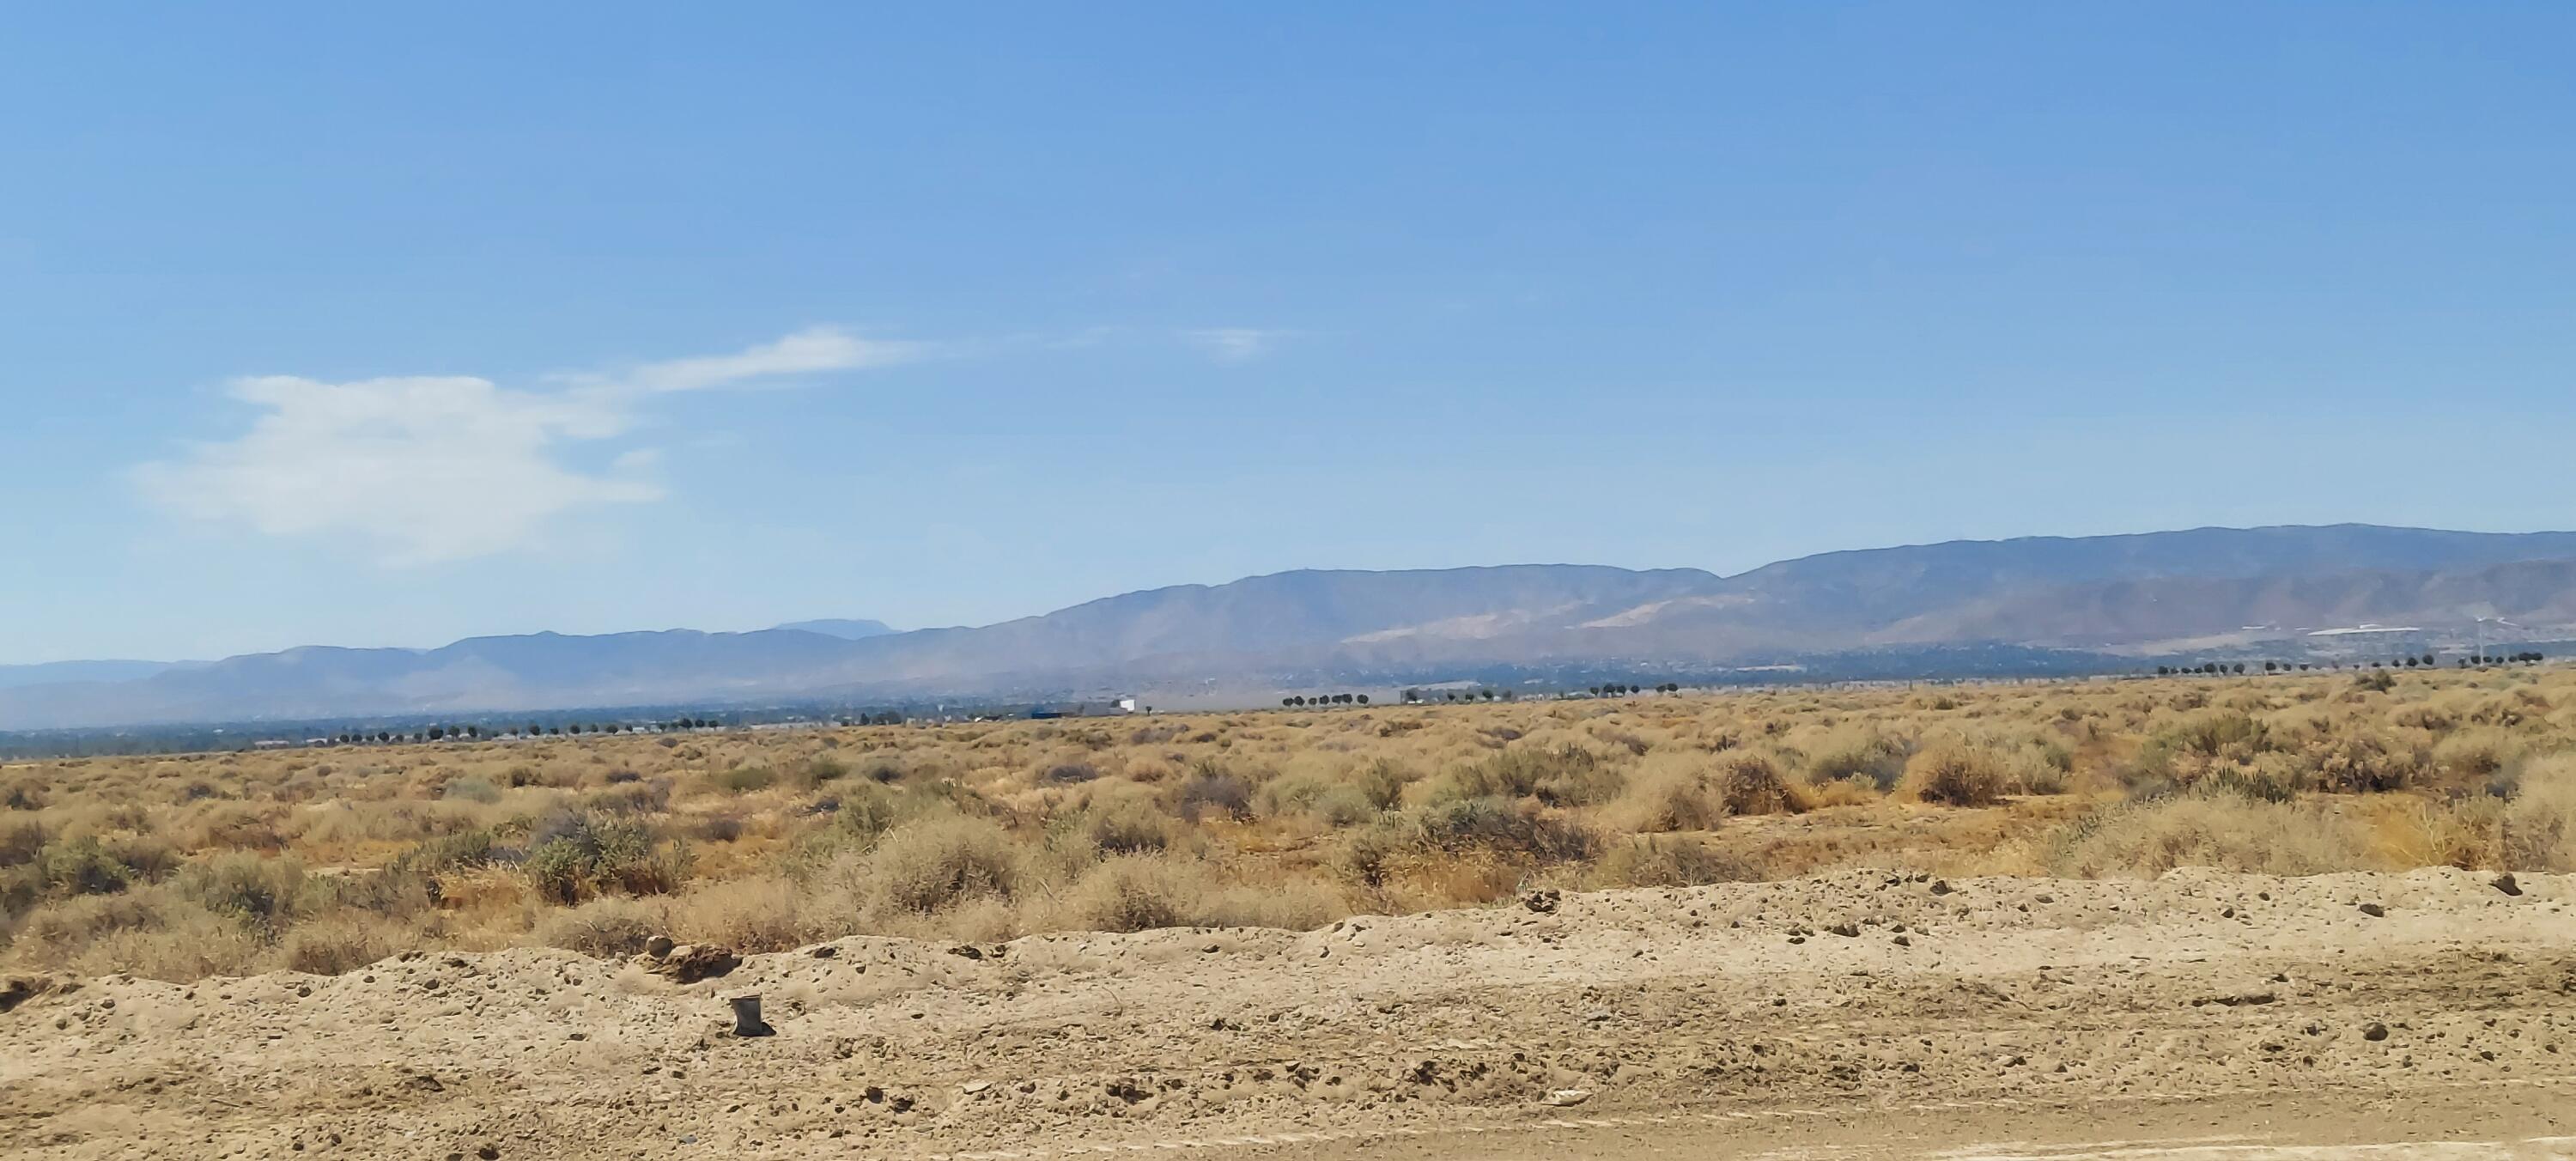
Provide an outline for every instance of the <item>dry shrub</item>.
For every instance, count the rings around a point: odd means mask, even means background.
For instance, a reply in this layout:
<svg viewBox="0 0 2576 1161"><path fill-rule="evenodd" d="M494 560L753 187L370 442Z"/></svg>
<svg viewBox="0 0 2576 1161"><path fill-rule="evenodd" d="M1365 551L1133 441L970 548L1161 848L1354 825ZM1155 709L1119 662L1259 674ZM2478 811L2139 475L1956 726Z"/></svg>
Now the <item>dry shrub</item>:
<svg viewBox="0 0 2576 1161"><path fill-rule="evenodd" d="M300 923L280 943L282 966L289 970L320 975L336 975L379 962L394 953L405 941L404 929L378 916L342 912Z"/></svg>
<svg viewBox="0 0 2576 1161"><path fill-rule="evenodd" d="M657 908L641 900L604 896L573 907L551 911L535 927L534 940L539 944L603 958L621 958L640 953L651 936L663 933L669 926Z"/></svg>
<svg viewBox="0 0 2576 1161"><path fill-rule="evenodd" d="M293 858L266 859L252 853L228 853L183 869L173 882L178 892L213 913L235 918L259 932L273 933L293 920L306 883L301 863Z"/></svg>
<svg viewBox="0 0 2576 1161"><path fill-rule="evenodd" d="M983 895L1010 896L1016 886L1017 870L1011 837L1000 825L990 820L956 815L931 816L904 824L887 833L867 858L867 872L879 902L891 910L928 914Z"/></svg>
<svg viewBox="0 0 2576 1161"><path fill-rule="evenodd" d="M1351 913L1350 904L1329 884L1303 878L1258 886L1234 885L1215 891L1203 900L1200 922L1210 926L1275 928L1290 930L1309 930Z"/></svg>
<svg viewBox="0 0 2576 1161"><path fill-rule="evenodd" d="M1594 866L1590 881L1603 886L1646 887L1681 887L1723 882L1757 881L1764 877L1759 866L1747 859L1720 850L1705 842L1676 837L1638 837L1612 847Z"/></svg>
<svg viewBox="0 0 2576 1161"><path fill-rule="evenodd" d="M33 863L47 844L51 835L41 820L34 818L24 818L0 822L0 869L19 867Z"/></svg>
<svg viewBox="0 0 2576 1161"><path fill-rule="evenodd" d="M1142 797L1135 795L1116 795L1095 799L1076 819L1077 830L1096 850L1113 854L1128 854L1163 851L1174 844L1173 822Z"/></svg>
<svg viewBox="0 0 2576 1161"><path fill-rule="evenodd" d="M2507 866L2523 870L2576 871L2576 753L2562 753L2531 760L2521 769L2519 784L2505 808L2501 822L2501 857Z"/></svg>
<svg viewBox="0 0 2576 1161"><path fill-rule="evenodd" d="M1990 748L1962 743L1947 743L1928 748L1909 759L1896 792L1914 801L1965 807L1989 806L2001 801L2008 778L2005 761Z"/></svg>
<svg viewBox="0 0 2576 1161"><path fill-rule="evenodd" d="M2052 873L2081 878L2152 877L2184 865L2280 875L2305 875L2366 868L2370 865L2366 837L2351 822L2312 805L2268 802L2211 788L2102 808L2061 829L2046 860Z"/></svg>
<svg viewBox="0 0 2576 1161"><path fill-rule="evenodd" d="M121 971L156 979L183 983L212 975L248 975L262 969L269 950L260 939L230 918L214 914L161 888L118 896L88 896L48 905L28 915L10 949L12 960L34 967L91 976Z"/></svg>
<svg viewBox="0 0 2576 1161"><path fill-rule="evenodd" d="M1534 745L1512 745L1486 759L1452 770L1433 791L1435 799L1532 798L1552 806L1583 806L1609 801L1619 793L1625 783L1624 771L1592 751L1573 744L1548 747Z"/></svg>
<svg viewBox="0 0 2576 1161"><path fill-rule="evenodd" d="M2392 867L2448 866L2467 869L2495 866L2501 861L2501 821L2506 803L2493 798L2469 797L2439 804L2411 798L2394 797L2376 800L2371 826L2377 863Z"/></svg>
<svg viewBox="0 0 2576 1161"><path fill-rule="evenodd" d="M1858 806L1878 801L1882 794L1880 787L1867 778L1851 777L1805 787L1811 809Z"/></svg>
<svg viewBox="0 0 2576 1161"><path fill-rule="evenodd" d="M1772 759L1762 753L1739 751L1721 755L1716 759L1715 778L1726 812L1740 816L1803 812L1811 806L1803 787L1785 779Z"/></svg>
<svg viewBox="0 0 2576 1161"><path fill-rule="evenodd" d="M1197 924L1207 892L1203 867L1151 855L1120 855L1103 861L1074 886L1069 909L1077 923L1086 929L1121 932Z"/></svg>
<svg viewBox="0 0 2576 1161"><path fill-rule="evenodd" d="M1250 818L1253 788L1246 780L1211 763L1202 763L1175 790L1173 810L1182 819L1193 822L1212 817L1243 819Z"/></svg>
<svg viewBox="0 0 2576 1161"><path fill-rule="evenodd" d="M277 830L271 817L244 804L232 802L215 802L197 810L193 815L172 828L171 835L183 849L194 851L219 850L252 850L274 852L283 848L287 841Z"/></svg>
<svg viewBox="0 0 2576 1161"><path fill-rule="evenodd" d="M2381 731L2351 730L2339 732L2302 752L2299 759L2305 770L2304 786L2311 789L2348 793L2386 792L2402 789L2421 780L2430 763L2429 748L2400 740Z"/></svg>
<svg viewBox="0 0 2576 1161"><path fill-rule="evenodd" d="M478 777L464 777L448 782L440 793L440 798L486 804L493 804L500 801L503 789L490 780Z"/></svg>
<svg viewBox="0 0 2576 1161"><path fill-rule="evenodd" d="M819 931L806 915L805 894L796 883L780 875L702 883L672 901L669 912L674 936L687 942L719 944L743 951L783 951L810 941Z"/></svg>
<svg viewBox="0 0 2576 1161"><path fill-rule="evenodd" d="M2435 744L2430 751L2430 761L2452 784L2476 784L2485 782L2514 763L2521 756L2522 742L2502 729L2476 728L2451 734Z"/></svg>
<svg viewBox="0 0 2576 1161"><path fill-rule="evenodd" d="M1406 788L1420 776L1408 767L1390 759L1380 758L1369 762L1354 774L1351 783L1375 810L1393 810L1400 805Z"/></svg>
<svg viewBox="0 0 2576 1161"><path fill-rule="evenodd" d="M1840 732L1830 737L1813 751L1806 772L1807 782L1818 784L1852 778L1865 779L1882 793L1894 787L1904 771L1913 752L1910 742L1891 734L1865 730Z"/></svg>
<svg viewBox="0 0 2576 1161"><path fill-rule="evenodd" d="M1720 825L1727 814L1726 800L1716 785L1717 779L1707 764L1681 752L1651 755L1630 778L1620 798L1604 810L1603 818L1620 829L1640 833L1710 830Z"/></svg>

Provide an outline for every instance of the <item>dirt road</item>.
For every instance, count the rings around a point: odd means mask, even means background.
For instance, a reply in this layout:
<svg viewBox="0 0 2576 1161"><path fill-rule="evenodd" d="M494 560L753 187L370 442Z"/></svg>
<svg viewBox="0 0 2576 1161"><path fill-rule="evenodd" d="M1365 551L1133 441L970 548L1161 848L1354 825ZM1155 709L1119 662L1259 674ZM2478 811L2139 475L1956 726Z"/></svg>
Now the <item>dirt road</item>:
<svg viewBox="0 0 2576 1161"><path fill-rule="evenodd" d="M1863 871L1782 883L1605 893L1471 911L1349 921L1315 932L1173 930L954 948L864 937L748 960L724 977L680 987L643 970L555 952L410 956L337 978L282 975L181 985L119 979L33 982L0 1021L0 1151L12 1156L627 1157L875 1155L1046 1158L1133 1152L1218 1157L2017 1157L2569 1156L2576 1131L2576 879L2430 872L2289 880L2183 872L2149 883L1928 879ZM732 1037L719 993L758 991L776 1035Z"/></svg>

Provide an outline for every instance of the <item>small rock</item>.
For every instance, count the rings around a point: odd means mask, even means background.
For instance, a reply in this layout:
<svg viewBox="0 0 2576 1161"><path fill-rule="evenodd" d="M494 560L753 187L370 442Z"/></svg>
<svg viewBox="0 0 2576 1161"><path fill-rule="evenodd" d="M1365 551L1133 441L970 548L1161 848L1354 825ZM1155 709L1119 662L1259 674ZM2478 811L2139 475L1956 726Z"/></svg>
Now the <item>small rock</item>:
<svg viewBox="0 0 2576 1161"><path fill-rule="evenodd" d="M1832 925L1824 929L1829 933L1845 937L1857 937L1860 933L1859 927L1853 923L1847 921Z"/></svg>
<svg viewBox="0 0 2576 1161"><path fill-rule="evenodd" d="M991 1088L991 1082L987 1080L977 1080L969 1082L962 1086L962 1092L969 1095L979 1094Z"/></svg>
<svg viewBox="0 0 2576 1161"><path fill-rule="evenodd" d="M2497 874L2491 881L2491 885L2500 892L2508 896L2520 896L2522 891L2515 876L2511 872Z"/></svg>
<svg viewBox="0 0 2576 1161"><path fill-rule="evenodd" d="M810 957L820 959L829 959L837 957L838 948L833 945L826 944L817 946L809 950Z"/></svg>
<svg viewBox="0 0 2576 1161"><path fill-rule="evenodd" d="M651 972L682 984L688 984L729 973L741 964L741 957L731 949L718 946L677 945L658 958L647 954L644 965Z"/></svg>
<svg viewBox="0 0 2576 1161"><path fill-rule="evenodd" d="M1934 895L1941 896L1951 893L1953 887L1945 880L1936 880L1929 886L1929 892Z"/></svg>
<svg viewBox="0 0 2576 1161"><path fill-rule="evenodd" d="M2375 1042L2385 1040L2389 1034L2389 1030L2385 1024L2377 1022L2371 1022L2364 1027L2363 1036L2365 1040Z"/></svg>
<svg viewBox="0 0 2576 1161"><path fill-rule="evenodd" d="M1589 1099L1591 1094L1589 1090L1577 1089L1561 1089L1551 1091L1544 1100L1545 1104L1556 1107L1568 1107L1580 1104Z"/></svg>
<svg viewBox="0 0 2576 1161"><path fill-rule="evenodd" d="M972 960L980 960L984 958L984 953L981 949L970 944L960 944L947 949L949 954Z"/></svg>
<svg viewBox="0 0 2576 1161"><path fill-rule="evenodd" d="M675 948L675 941L665 935L656 935L649 938L645 945L645 954L653 958L658 959L668 956Z"/></svg>
<svg viewBox="0 0 2576 1161"><path fill-rule="evenodd" d="M1540 914L1551 914L1557 911L1561 902L1561 894L1559 890L1550 888L1531 891L1523 896L1522 903L1529 912Z"/></svg>
<svg viewBox="0 0 2576 1161"><path fill-rule="evenodd" d="M2384 906L2375 902L2363 902L2358 905L2358 909L2364 914L2375 918L2384 916L2386 912Z"/></svg>
<svg viewBox="0 0 2576 1161"><path fill-rule="evenodd" d="M502 1154L497 1144L487 1142L476 1148L476 1156L484 1161L495 1161Z"/></svg>
<svg viewBox="0 0 2576 1161"><path fill-rule="evenodd" d="M1895 946L1906 947L1911 945L1910 939L1905 935L1899 934L1894 937L1892 941Z"/></svg>

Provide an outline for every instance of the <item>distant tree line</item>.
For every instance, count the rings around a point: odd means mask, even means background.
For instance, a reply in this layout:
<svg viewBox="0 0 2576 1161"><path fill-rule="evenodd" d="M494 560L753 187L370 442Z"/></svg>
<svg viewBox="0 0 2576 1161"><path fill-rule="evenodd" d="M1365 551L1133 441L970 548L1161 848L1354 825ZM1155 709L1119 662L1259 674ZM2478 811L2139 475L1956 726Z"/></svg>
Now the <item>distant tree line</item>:
<svg viewBox="0 0 2576 1161"><path fill-rule="evenodd" d="M1318 695L1312 697L1297 695L1281 698L1282 707L1297 707L1348 704L1367 705L1371 699L1365 694L1341 693Z"/></svg>
<svg viewBox="0 0 2576 1161"><path fill-rule="evenodd" d="M2157 665L2154 670L2158 676L2205 674L2210 675L2247 673L2247 662L2205 662L2194 665ZM2389 669L2438 667L2437 654L2428 652L2420 655L2406 655L2391 659L2356 660L2351 662L2352 668ZM2477 665L2497 665L2513 663L2535 663L2545 659L2544 654L2536 650L2524 650L2507 655L2488 655L2474 654L2457 658L2455 664L2461 668ZM2315 663L2266 660L2260 663L2264 673L2283 673L2316 669L2341 670L2345 666L2339 662Z"/></svg>

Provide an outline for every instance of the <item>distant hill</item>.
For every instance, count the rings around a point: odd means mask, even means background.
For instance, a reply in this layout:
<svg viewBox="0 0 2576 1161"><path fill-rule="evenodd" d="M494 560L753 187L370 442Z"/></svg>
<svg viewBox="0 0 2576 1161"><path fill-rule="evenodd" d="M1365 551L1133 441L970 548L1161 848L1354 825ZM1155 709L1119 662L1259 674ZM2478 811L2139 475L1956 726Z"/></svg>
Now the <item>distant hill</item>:
<svg viewBox="0 0 2576 1161"><path fill-rule="evenodd" d="M783 624L773 627L780 630L807 632L849 640L856 640L892 634L897 631L880 621L868 619L816 619Z"/></svg>
<svg viewBox="0 0 2576 1161"><path fill-rule="evenodd" d="M149 676L191 663L132 660L78 660L22 665L0 665L0 689L46 684L126 681Z"/></svg>
<svg viewBox="0 0 2576 1161"><path fill-rule="evenodd" d="M1594 565L1524 565L1386 572L1311 570L1134 592L989 626L895 632L874 621L807 621L753 633L672 632L475 638L431 650L310 647L179 668L121 661L0 670L0 728L518 710L824 697L896 699L1225 682L1244 687L1287 674L1305 682L1354 672L1419 680L1501 666L1537 670L1606 666L1703 667L1903 650L1907 656L1973 658L1976 673L2037 648L2135 655L2219 645L2308 648L2307 628L2396 621L2463 637L2476 616L2506 616L2529 638L2576 637L2576 533L2495 534L2345 525L2196 530L2118 536L1963 542L1820 554L1725 577L1689 568L1641 571ZM11 681L29 668L49 668L44 678Z"/></svg>

